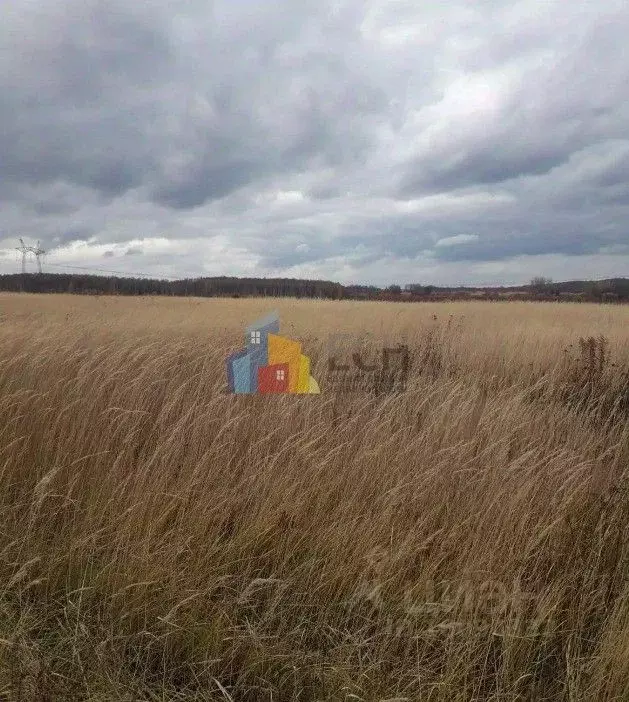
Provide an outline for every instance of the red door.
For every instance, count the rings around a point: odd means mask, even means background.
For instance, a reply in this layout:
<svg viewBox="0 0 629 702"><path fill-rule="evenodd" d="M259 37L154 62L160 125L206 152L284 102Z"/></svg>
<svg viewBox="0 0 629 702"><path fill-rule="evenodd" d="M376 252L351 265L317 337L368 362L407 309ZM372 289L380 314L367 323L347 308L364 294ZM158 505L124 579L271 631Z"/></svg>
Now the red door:
<svg viewBox="0 0 629 702"><path fill-rule="evenodd" d="M258 367L258 393L284 393L288 392L288 363Z"/></svg>

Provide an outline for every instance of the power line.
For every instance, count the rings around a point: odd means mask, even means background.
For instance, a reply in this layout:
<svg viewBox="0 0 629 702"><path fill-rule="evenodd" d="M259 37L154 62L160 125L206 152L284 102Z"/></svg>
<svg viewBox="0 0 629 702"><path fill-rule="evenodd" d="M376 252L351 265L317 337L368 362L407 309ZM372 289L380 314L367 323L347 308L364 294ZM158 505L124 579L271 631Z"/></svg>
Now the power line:
<svg viewBox="0 0 629 702"><path fill-rule="evenodd" d="M203 275L189 275L184 277L180 276L166 275L144 272L125 271L109 269L105 269L94 266L78 266L70 264L54 263L46 260L46 266L49 266L62 269L67 269L98 273L104 273L132 278L143 277L155 280L163 280L176 281L184 279L193 279L203 277ZM22 273L26 273L26 260L27 254L31 253L35 256L40 274L42 271L42 266L40 256L48 253L39 247L39 240L35 247L25 245L22 239L19 239L21 246L16 249L22 253Z"/></svg>
<svg viewBox="0 0 629 702"><path fill-rule="evenodd" d="M130 277L138 277L145 276L154 279L165 279L178 280L179 278L172 276L161 276L151 273L136 272L122 271L118 271L93 267L76 266L67 264L58 264L46 262L46 265L61 268L67 268L77 270L115 274Z"/></svg>

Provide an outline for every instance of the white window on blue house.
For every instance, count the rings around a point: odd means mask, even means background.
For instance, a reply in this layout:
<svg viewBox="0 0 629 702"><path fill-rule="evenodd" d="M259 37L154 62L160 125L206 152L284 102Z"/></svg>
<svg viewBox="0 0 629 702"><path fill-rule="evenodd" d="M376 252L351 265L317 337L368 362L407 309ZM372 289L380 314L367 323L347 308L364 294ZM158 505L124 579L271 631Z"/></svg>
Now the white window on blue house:
<svg viewBox="0 0 629 702"><path fill-rule="evenodd" d="M285 372L283 369L280 369L276 370L276 380L280 381L284 381L285 379Z"/></svg>
<svg viewBox="0 0 629 702"><path fill-rule="evenodd" d="M251 334L251 343L254 344L259 345L261 342L261 332L259 331L252 331Z"/></svg>

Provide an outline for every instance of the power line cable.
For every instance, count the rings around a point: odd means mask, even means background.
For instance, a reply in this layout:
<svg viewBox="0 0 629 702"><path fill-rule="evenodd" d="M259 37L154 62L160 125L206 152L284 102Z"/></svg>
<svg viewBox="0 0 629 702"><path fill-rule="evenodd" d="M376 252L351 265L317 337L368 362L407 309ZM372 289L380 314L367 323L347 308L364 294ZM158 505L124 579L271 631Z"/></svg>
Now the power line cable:
<svg viewBox="0 0 629 702"><path fill-rule="evenodd" d="M176 276L162 276L151 273L136 272L122 271L118 271L93 267L77 266L66 264L58 264L46 262L46 266L51 266L59 268L67 268L77 270L107 273L115 274L130 277L139 277L144 276L158 280L162 279L179 280Z"/></svg>

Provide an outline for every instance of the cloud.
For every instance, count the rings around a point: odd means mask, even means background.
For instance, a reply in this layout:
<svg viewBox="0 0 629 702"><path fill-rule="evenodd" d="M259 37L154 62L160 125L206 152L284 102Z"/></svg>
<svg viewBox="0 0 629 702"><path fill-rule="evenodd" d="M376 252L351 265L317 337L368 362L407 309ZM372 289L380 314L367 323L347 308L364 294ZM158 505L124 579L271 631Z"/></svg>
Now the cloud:
<svg viewBox="0 0 629 702"><path fill-rule="evenodd" d="M454 246L458 244L464 244L470 242L475 242L479 240L478 235L472 234L462 234L449 237L447 237L440 239L435 243L435 247L450 247Z"/></svg>
<svg viewBox="0 0 629 702"><path fill-rule="evenodd" d="M626 60L629 11L624 0L577 3L491 0L472 4L460 0L432 7L409 0L272 0L268 3L184 0L175 7L164 0L135 3L93 0L6 0L0 31L0 247L11 252L18 236L41 241L52 265L97 265L104 255L120 256L122 269L133 274L135 249L142 251L142 272L184 276L217 274L338 276L338 280L387 283L416 269L435 283L457 283L451 276L522 276L523 282L538 273L567 278L602 260L619 275L627 271L626 223L629 212L629 65ZM552 259L555 272L523 269ZM2 257L1 271L15 269L13 254Z"/></svg>

